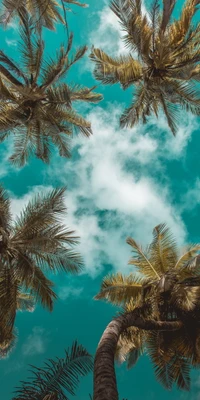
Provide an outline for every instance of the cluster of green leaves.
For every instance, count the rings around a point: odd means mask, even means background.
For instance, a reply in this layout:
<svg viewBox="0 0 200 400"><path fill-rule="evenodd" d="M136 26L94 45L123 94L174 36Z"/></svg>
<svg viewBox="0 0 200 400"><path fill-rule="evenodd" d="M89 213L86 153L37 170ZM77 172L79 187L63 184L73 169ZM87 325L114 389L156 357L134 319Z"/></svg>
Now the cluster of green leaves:
<svg viewBox="0 0 200 400"><path fill-rule="evenodd" d="M126 276L119 273L105 277L102 283L101 290L95 299L104 299L116 305L122 305L125 313L131 312L137 307L141 317L146 320L167 321L182 320L182 328L176 331L165 332L161 331L145 331L135 327L128 328L123 331L118 342L116 353L116 359L120 362L127 361L128 368L133 366L141 355L146 351L149 355L154 365L156 377L166 388L170 389L175 382L180 389L190 390L190 367L200 367L200 355L199 351L200 333L200 254L200 244L189 245L179 254L176 242L166 225L162 224L156 227L153 232L153 239L150 245L144 250L133 238L127 238L127 243L132 247L133 255L129 263L135 267L136 272Z"/></svg>
<svg viewBox="0 0 200 400"><path fill-rule="evenodd" d="M189 111L196 115L200 115L200 94L196 82L200 80L200 51L199 47L200 39L200 23L193 25L192 20L198 9L199 0L186 0L178 20L172 20L172 14L176 0L163 0L163 9L160 13L159 0L154 0L149 11L143 14L142 0L131 0L125 1L115 0L111 1L111 8L118 18L125 34L124 41L130 52L128 56L112 57L99 48L92 48L91 59L95 64L94 76L104 84L111 84L120 83L124 90L131 86L136 86L132 103L122 114L120 121L122 127L127 126L132 127L141 120L145 123L149 115L154 114L158 117L159 108L164 112L169 126L173 134L176 133L179 121L180 109ZM136 52L138 57L134 58Z"/></svg>

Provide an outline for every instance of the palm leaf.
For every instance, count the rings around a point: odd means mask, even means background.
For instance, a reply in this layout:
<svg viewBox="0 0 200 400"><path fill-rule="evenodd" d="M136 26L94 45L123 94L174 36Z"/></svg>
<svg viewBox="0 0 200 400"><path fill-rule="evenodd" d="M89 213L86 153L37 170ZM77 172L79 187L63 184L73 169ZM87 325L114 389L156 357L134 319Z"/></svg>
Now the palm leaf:
<svg viewBox="0 0 200 400"><path fill-rule="evenodd" d="M156 266L153 266L145 253L135 240L129 237L126 241L132 248L133 249L132 252L134 253L134 257L130 259L129 264L131 265L135 265L140 272L141 272L148 277L146 278L153 278L151 277L158 278L159 278L159 275L157 271L156 270Z"/></svg>
<svg viewBox="0 0 200 400"><path fill-rule="evenodd" d="M200 249L200 244L192 244L194 245L187 246L187 247L183 252L183 253L179 258L175 266L176 269L180 269L182 267L188 262L195 257L198 253Z"/></svg>
<svg viewBox="0 0 200 400"><path fill-rule="evenodd" d="M27 240L31 239L35 234L44 229L57 222L57 218L62 215L66 211L66 207L64 202L64 198L65 188L51 190L45 194L37 194L28 204L21 213L19 217L16 218L14 230L15 234L12 239L14 241L23 238Z"/></svg>
<svg viewBox="0 0 200 400"><path fill-rule="evenodd" d="M173 380L177 385L179 389L189 391L190 389L190 366L188 362L183 358L185 357L178 356L180 357L175 357L170 366L171 370L171 373Z"/></svg>
<svg viewBox="0 0 200 400"><path fill-rule="evenodd" d="M162 32L166 32L165 31L170 21L170 18L172 14L176 1L177 0L163 0L163 13L162 17L161 28L160 26Z"/></svg>
<svg viewBox="0 0 200 400"><path fill-rule="evenodd" d="M159 270L160 274L164 273L175 266L177 259L177 246L176 242L171 233L169 228L164 224L160 224L154 228L153 233L153 240L150 246L151 258L150 258L152 265L156 265L156 269Z"/></svg>
<svg viewBox="0 0 200 400"><path fill-rule="evenodd" d="M104 278L102 283L100 292L94 298L98 300L105 299L110 302L114 304L118 304L125 303L133 298L136 299L141 295L141 292L143 279L137 277L132 274L126 277L119 273L115 275L111 275Z"/></svg>
<svg viewBox="0 0 200 400"><path fill-rule="evenodd" d="M37 398L45 399L52 395L54 400L56 395L61 399L67 399L64 393L66 390L70 395L75 395L75 391L77 388L81 377L85 376L92 370L93 366L92 358L84 347L75 342L74 342L71 348L67 349L65 352L65 358L58 358L55 360L48 360L43 368L32 367L33 378L27 382L21 382L21 388L17 388L15 397L12 400L33 400Z"/></svg>
<svg viewBox="0 0 200 400"><path fill-rule="evenodd" d="M113 58L109 56L104 52L102 50L93 48L92 52L90 56L91 60L95 62L95 67L94 74L96 79L102 81L103 84L114 84L120 82L125 89L134 82L139 81L142 77L142 69L141 65L138 61L133 59L132 56L124 56Z"/></svg>
<svg viewBox="0 0 200 400"><path fill-rule="evenodd" d="M7 231L10 229L11 220L10 201L7 193L1 185L0 187L0 229L4 229L2 230Z"/></svg>

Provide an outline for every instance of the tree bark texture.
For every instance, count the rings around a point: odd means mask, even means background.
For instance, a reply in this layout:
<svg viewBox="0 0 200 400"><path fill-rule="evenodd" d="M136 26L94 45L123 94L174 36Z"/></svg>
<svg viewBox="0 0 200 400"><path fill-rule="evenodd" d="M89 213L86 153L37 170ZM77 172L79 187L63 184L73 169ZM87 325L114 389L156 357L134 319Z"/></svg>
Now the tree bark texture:
<svg viewBox="0 0 200 400"><path fill-rule="evenodd" d="M134 311L118 317L111 321L105 330L98 345L98 346L95 358L94 369L94 396L93 400L118 400L118 394L114 363L114 359L116 348L120 335L123 331L125 329L129 327L134 326L144 330L162 330L166 331L177 330L182 327L182 322L178 321L163 321L145 320L138 316L138 311L136 308Z"/></svg>

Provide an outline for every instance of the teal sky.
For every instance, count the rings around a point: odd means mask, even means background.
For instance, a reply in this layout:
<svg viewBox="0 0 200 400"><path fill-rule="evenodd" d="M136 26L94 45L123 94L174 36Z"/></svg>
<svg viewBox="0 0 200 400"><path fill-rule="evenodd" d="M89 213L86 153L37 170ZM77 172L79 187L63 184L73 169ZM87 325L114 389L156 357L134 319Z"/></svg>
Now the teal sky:
<svg viewBox="0 0 200 400"><path fill-rule="evenodd" d="M55 150L50 167L45 165L41 161L33 159L21 170L14 169L7 160L12 148L12 141L0 145L0 178L5 187L11 193L13 214L17 214L35 192L61 185L67 185L66 202L68 213L64 220L66 225L75 229L81 238L79 249L85 260L85 270L83 275L75 277L61 275L54 277L59 297L52 315L38 306L34 313L19 313L16 322L18 333L17 346L7 359L0 360L0 383L2 400L11 400L14 387L28 376L29 364L40 366L46 358L64 355L64 350L76 339L87 348L90 353L94 354L98 342L105 327L118 310L108 304L94 301L93 297L98 291L102 277L109 272L119 271L126 272L131 271L127 264L131 253L129 247L125 242L126 236L132 236L143 244L150 242L153 228L157 223L168 222L181 247L188 242L200 242L199 233L200 211L200 163L199 159L200 139L199 133L200 119L185 113L180 114L180 124L177 137L173 137L162 114L158 120L151 118L146 126L138 126L131 130L120 130L118 122L121 111L131 98L131 90L124 92L119 86L107 87L99 86L97 90L104 94L104 100L97 106L82 106L81 110L92 123L94 135L89 139L78 136L73 139L73 157L69 160L64 160L58 157ZM69 25L74 34L74 47L87 43L89 50L93 44L115 55L125 51L120 37L119 26L115 17L108 8L108 0L88 0L89 9L73 8L74 12L69 14ZM143 357L130 372L123 365L117 368L120 399L125 398L129 400L179 400L200 399L200 381L198 369L192 376L192 388L189 394L175 390L166 392L155 380L153 369L147 357ZM68 79L72 82L80 83L87 86L95 84L92 74L92 66L87 55L83 61L75 66ZM1 31L1 46L19 62L17 40L18 36L16 24L12 24L6 31ZM66 33L60 25L56 32L44 31L46 52L54 55L59 44L64 41ZM92 375L81 382L77 398L84 400L89 399L88 393L92 393ZM176 14L184 2L177 0Z"/></svg>

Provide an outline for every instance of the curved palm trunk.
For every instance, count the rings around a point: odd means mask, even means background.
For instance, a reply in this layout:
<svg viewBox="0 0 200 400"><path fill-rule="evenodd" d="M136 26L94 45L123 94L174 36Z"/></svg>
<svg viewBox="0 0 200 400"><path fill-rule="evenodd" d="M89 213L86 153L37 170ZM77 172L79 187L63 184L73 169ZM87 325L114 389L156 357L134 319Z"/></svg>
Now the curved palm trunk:
<svg viewBox="0 0 200 400"><path fill-rule="evenodd" d="M118 317L111 321L105 330L102 336L98 346L95 358L94 371L94 400L118 400L118 395L116 378L114 364L114 357L117 344L120 335L124 329L133 326L146 330L176 330L181 329L182 323L178 321L167 322L163 321L145 320L139 317L138 316L138 311L137 309L127 314Z"/></svg>

